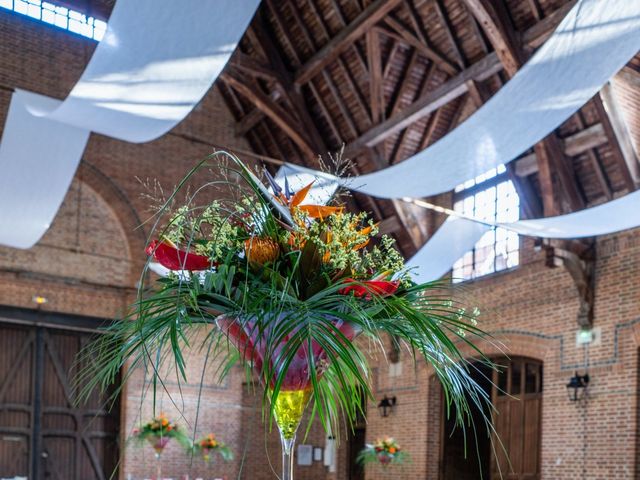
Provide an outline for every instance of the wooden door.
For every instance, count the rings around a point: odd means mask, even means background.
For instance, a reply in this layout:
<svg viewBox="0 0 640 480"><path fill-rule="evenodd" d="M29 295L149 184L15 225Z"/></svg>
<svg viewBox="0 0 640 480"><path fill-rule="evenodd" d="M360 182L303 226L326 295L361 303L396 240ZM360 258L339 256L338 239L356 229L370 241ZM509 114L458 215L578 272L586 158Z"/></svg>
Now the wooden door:
<svg viewBox="0 0 640 480"><path fill-rule="evenodd" d="M503 367L500 372L494 372L493 377L492 399L496 410L493 415L493 423L495 430L494 441L498 458L492 456L491 469L491 480L505 479L510 480L540 480L540 436L542 389L542 366L540 362L525 358L516 358L495 362Z"/></svg>
<svg viewBox="0 0 640 480"><path fill-rule="evenodd" d="M90 334L43 327L0 325L0 477L24 476L36 480L106 480L115 472L118 460L119 405L115 404L109 413L104 406L104 398L96 394L81 406L77 406L71 387L71 379L82 365L75 364L77 354L90 338Z"/></svg>

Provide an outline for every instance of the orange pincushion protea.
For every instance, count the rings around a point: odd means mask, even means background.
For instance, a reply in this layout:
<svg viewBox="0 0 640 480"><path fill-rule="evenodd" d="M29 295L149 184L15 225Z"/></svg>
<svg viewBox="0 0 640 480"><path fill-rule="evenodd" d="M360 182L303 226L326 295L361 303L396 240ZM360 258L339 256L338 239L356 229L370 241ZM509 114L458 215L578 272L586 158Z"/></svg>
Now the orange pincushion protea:
<svg viewBox="0 0 640 480"><path fill-rule="evenodd" d="M274 261L277 259L280 252L280 247L275 241L269 238L253 237L245 241L245 254L249 262L261 266Z"/></svg>

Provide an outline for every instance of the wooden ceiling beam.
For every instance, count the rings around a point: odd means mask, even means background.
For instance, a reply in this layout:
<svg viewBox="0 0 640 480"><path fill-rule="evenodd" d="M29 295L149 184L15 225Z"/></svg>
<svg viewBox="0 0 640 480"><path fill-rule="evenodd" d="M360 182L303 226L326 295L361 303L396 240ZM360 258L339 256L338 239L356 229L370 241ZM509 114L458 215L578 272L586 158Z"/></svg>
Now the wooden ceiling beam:
<svg viewBox="0 0 640 480"><path fill-rule="evenodd" d="M350 153L366 147L372 147L417 121L459 97L467 92L467 80L473 79L483 81L503 69L496 54L490 54L481 60L435 89L420 97L412 104L397 114L382 122L369 130L347 147Z"/></svg>
<svg viewBox="0 0 640 480"><path fill-rule="evenodd" d="M265 115L262 110L255 108L250 111L237 122L235 126L235 133L238 137L244 135L257 125L264 117ZM281 99L281 90L275 90L269 93L269 97L272 101L277 102Z"/></svg>
<svg viewBox="0 0 640 480"><path fill-rule="evenodd" d="M464 54L463 54L461 46L455 36L453 26L446 12L446 8L442 1L443 0L435 0L432 4L438 17L444 28L445 33L454 53L456 57L456 60L461 69L465 69L468 65Z"/></svg>
<svg viewBox="0 0 640 480"><path fill-rule="evenodd" d="M376 0L369 5L344 29L335 36L309 59L303 66L299 68L295 75L295 84L301 85L306 83L319 73L341 53L348 48L359 38L363 35L397 6L401 0Z"/></svg>
<svg viewBox="0 0 640 480"><path fill-rule="evenodd" d="M627 65L616 74L616 79L620 79L629 85L639 90L640 90L640 73L628 66Z"/></svg>
<svg viewBox="0 0 640 480"><path fill-rule="evenodd" d="M398 140L395 145L392 153L390 157L390 164L396 164L400 159L400 154L404 143L412 127L413 126L408 126L401 134ZM422 96L427 90L429 84L436 69L435 64L432 63L429 67L425 76L423 77L420 88L417 93L417 96Z"/></svg>
<svg viewBox="0 0 640 480"><path fill-rule="evenodd" d="M564 151L566 156L576 156L595 148L608 142L602 124L598 123L586 128L583 130L563 139ZM525 177L538 172L535 153L531 153L520 158L514 161L516 165L516 174L521 177Z"/></svg>
<svg viewBox="0 0 640 480"><path fill-rule="evenodd" d="M270 66L265 64L246 54L238 50L237 49L231 58L229 63L238 69L257 78L261 78L268 81L277 80L277 75Z"/></svg>
<svg viewBox="0 0 640 480"><path fill-rule="evenodd" d="M603 168L598 151L594 148L586 149L586 154L590 164L591 164L600 185L600 187L607 200L611 200L613 197L613 193L604 168ZM581 111L578 111L574 117L574 120L579 128L584 129L585 127L585 122L584 117ZM565 154L567 154L567 147L565 142ZM583 129L579 134L584 132Z"/></svg>
<svg viewBox="0 0 640 480"><path fill-rule="evenodd" d="M388 116L393 116L400 110L402 99L411 84L411 75L417 65L418 59L418 53L416 49L412 49L409 59L406 63L402 73L401 80L393 93L387 110Z"/></svg>
<svg viewBox="0 0 640 480"><path fill-rule="evenodd" d="M607 84L603 88L598 95L594 97L593 101L607 137L615 159L622 173L626 186L630 192L635 190L640 184L640 167L625 120L616 100L611 85Z"/></svg>
<svg viewBox="0 0 640 480"><path fill-rule="evenodd" d="M300 125L286 110L259 89L253 85L246 83L246 77L232 67L227 67L221 76L222 81L249 100L291 138L301 150L305 156L313 159L317 153L313 145L307 136L307 133L299 129Z"/></svg>
<svg viewBox="0 0 640 480"><path fill-rule="evenodd" d="M367 69L367 63L365 55L364 55L360 46L357 42L352 42L351 48L354 52L361 69L365 72ZM317 8L314 0L307 0L307 3L311 6L312 10L318 18L319 24L322 27L327 39L330 40L331 36L329 32L324 18ZM343 14L339 4L336 0L329 0L337 19L341 23L341 28L345 28L348 24ZM341 61L340 57L337 58Z"/></svg>
<svg viewBox="0 0 640 480"><path fill-rule="evenodd" d="M570 10L574 7L578 0L571 0L550 14L530 28L522 34L522 47L528 50L534 50L541 46L552 34L560 23L566 16Z"/></svg>
<svg viewBox="0 0 640 480"><path fill-rule="evenodd" d="M505 70L509 76L513 76L518 70L523 63L517 34L511 26L506 16L503 3L490 0L463 0L469 10L474 16L483 29L503 65Z"/></svg>
<svg viewBox="0 0 640 480"><path fill-rule="evenodd" d="M546 165L551 164L558 177L561 189L572 211L576 211L585 208L586 203L579 189L570 159L566 157L562 148L562 144L554 132L536 145L535 151L536 155L545 152L546 157L542 163ZM539 177L541 173L540 169L541 159L538 157L539 173ZM539 143L545 148L539 148Z"/></svg>
<svg viewBox="0 0 640 480"><path fill-rule="evenodd" d="M361 111L367 119L369 123L372 123L370 113L365 98L356 81L350 69L341 57L337 56L336 63L341 74L345 80L345 85L349 87L359 105ZM305 33L305 37L310 45L315 49L316 45L308 31L308 30L302 19L295 2L290 3L292 11L300 29ZM313 0L307 0L307 3L318 20L318 24L320 27L326 40L330 41L331 37L323 17L318 10ZM367 65L358 48L354 44L353 49L362 69L367 71ZM328 83L333 81L328 71L323 70L322 75L323 79ZM341 100L338 96L335 100L337 102Z"/></svg>
<svg viewBox="0 0 640 480"><path fill-rule="evenodd" d="M425 23L417 9L413 0L405 0L404 3L408 12L410 21L413 27L413 29L422 43L424 45L445 63L454 68L456 72L463 68L464 68L464 60L460 66L460 69L456 68L443 52L439 51L430 41L425 27ZM444 17L445 29L447 34L452 34L448 30L447 19ZM437 62L436 58L432 60Z"/></svg>
<svg viewBox="0 0 640 480"><path fill-rule="evenodd" d="M543 142L539 142L534 146L535 156L538 168L538 181L542 199L544 216L555 216L560 214L560 210L555 198L553 185L552 170L551 166L552 162L549 154Z"/></svg>
<svg viewBox="0 0 640 480"><path fill-rule="evenodd" d="M324 155L328 153L328 148L322 136L319 132L310 114L304 99L299 89L294 86L291 73L287 68L281 55L280 51L277 47L274 40L267 30L264 18L261 15L255 23L255 33L257 38L265 52L273 69L275 77L281 88L282 94L291 106L302 127L306 132L316 150L316 155Z"/></svg>
<svg viewBox="0 0 640 480"><path fill-rule="evenodd" d="M369 84L371 120L374 124L380 122L384 117L383 79L382 68L382 63L379 34L375 29L371 29L366 34L367 55L369 63Z"/></svg>
<svg viewBox="0 0 640 480"><path fill-rule="evenodd" d="M429 44L425 43L408 29L404 24L389 14L383 21L382 24L387 26L389 30L385 30L385 34L394 38L404 43L409 46L416 48L425 57L439 65L442 70L452 76L461 71L447 59L443 57L440 53L434 50Z"/></svg>

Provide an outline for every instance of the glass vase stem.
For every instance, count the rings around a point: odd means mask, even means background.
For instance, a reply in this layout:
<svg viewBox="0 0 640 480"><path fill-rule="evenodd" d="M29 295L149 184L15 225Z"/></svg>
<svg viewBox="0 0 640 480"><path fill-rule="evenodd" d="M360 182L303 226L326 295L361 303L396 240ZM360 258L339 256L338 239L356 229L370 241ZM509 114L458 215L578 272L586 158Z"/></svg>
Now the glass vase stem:
<svg viewBox="0 0 640 480"><path fill-rule="evenodd" d="M286 438L281 433L282 455L283 464L282 471L282 476L281 480L293 480L293 458L295 439L295 435L291 438Z"/></svg>

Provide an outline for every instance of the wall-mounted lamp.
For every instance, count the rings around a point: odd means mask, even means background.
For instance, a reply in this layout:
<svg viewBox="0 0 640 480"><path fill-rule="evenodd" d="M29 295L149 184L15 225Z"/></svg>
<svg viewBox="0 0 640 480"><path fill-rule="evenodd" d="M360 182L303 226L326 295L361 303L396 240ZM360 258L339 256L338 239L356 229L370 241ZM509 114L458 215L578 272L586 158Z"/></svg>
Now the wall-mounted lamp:
<svg viewBox="0 0 640 480"><path fill-rule="evenodd" d="M581 400L585 397L590 378L588 374L583 375L579 375L576 370L574 375L566 386L569 399L573 402Z"/></svg>
<svg viewBox="0 0 640 480"><path fill-rule="evenodd" d="M40 306L48 302L47 298L39 295L36 295L32 297L32 301L38 305L39 306Z"/></svg>
<svg viewBox="0 0 640 480"><path fill-rule="evenodd" d="M381 417L388 417L391 412L392 412L393 408L396 404L396 397L394 396L390 398L385 395L378 405L378 407Z"/></svg>

